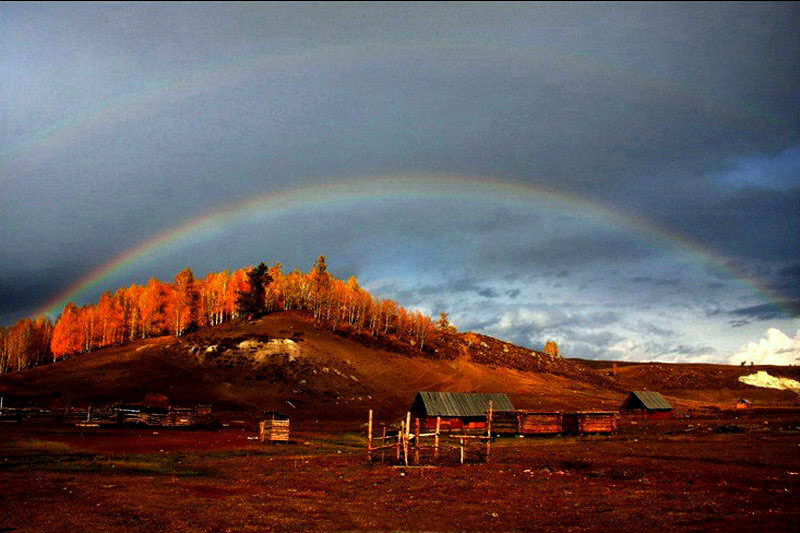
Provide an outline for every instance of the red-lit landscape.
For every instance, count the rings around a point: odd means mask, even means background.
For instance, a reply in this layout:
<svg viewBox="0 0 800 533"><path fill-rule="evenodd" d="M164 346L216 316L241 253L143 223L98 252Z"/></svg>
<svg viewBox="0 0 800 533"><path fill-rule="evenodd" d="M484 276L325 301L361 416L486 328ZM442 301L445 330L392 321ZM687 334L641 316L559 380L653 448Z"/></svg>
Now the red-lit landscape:
<svg viewBox="0 0 800 533"><path fill-rule="evenodd" d="M185 286L189 332L137 338L118 334L116 344L77 354L61 354L57 362L0 376L5 408L1 453L3 527L20 530L151 528L175 530L321 529L459 529L668 528L789 527L799 516L794 495L800 486L796 448L800 429L797 391L752 387L737 378L758 372L798 380L798 368L676 364L630 364L564 359L556 352L534 352L482 335L459 332L442 317L438 324L423 316L426 343L419 343L419 314L411 315L329 275L321 261L307 274L296 272L298 302L320 302L317 311L300 304L284 311L287 288L279 292L275 269L262 297L274 297L269 312L234 318L222 308L222 324L194 324L206 285L198 280ZM675 409L668 420L655 420L633 413L618 415L614 434L496 437L488 462L480 450L468 448L463 466L451 448L435 460L425 451L419 465L397 466L391 455L367 461L367 412L374 411L376 428L387 423L391 432L408 410L417 391L505 392L516 408L537 411L618 411L629 390L660 391ZM137 404L149 397L166 398L174 406L212 405L215 425L181 428L118 424L89 424L66 413L122 403ZM288 443L258 443L258 423L269 410L287 414L292 424ZM371 312L393 309L388 328L374 328ZM753 403L749 410L734 409L740 397ZM78 320L101 307L76 310ZM335 324L327 316L328 304L339 314ZM168 287L173 291L185 281L180 276ZM242 269L241 278L247 280L256 269ZM178 308L167 300L161 310ZM11 421L10 412L26 415ZM158 323L175 324L169 316Z"/></svg>
<svg viewBox="0 0 800 533"><path fill-rule="evenodd" d="M0 532L11 531L795 531L800 520L800 141L800 4L789 2L638 3L522 2L20 2L0 2Z"/></svg>

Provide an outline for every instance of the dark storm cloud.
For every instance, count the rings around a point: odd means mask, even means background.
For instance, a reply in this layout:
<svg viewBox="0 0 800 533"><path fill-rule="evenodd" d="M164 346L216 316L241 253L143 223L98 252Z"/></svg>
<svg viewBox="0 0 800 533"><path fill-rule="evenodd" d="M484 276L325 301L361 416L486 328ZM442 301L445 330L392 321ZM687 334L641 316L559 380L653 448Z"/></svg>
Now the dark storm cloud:
<svg viewBox="0 0 800 533"><path fill-rule="evenodd" d="M674 286L680 284L681 280L673 278L674 279L659 279L652 276L634 276L631 280L631 282L639 284L651 284L665 287L670 286Z"/></svg>
<svg viewBox="0 0 800 533"><path fill-rule="evenodd" d="M644 321L640 320L637 324L639 328L652 335L655 335L661 337L671 337L676 335L676 332L674 330L663 328L651 323Z"/></svg>
<svg viewBox="0 0 800 533"><path fill-rule="evenodd" d="M800 299L800 264L795 263L791 263L784 266L772 274L767 279L769 288L775 293L788 298L795 298Z"/></svg>
<svg viewBox="0 0 800 533"><path fill-rule="evenodd" d="M482 298L497 298L501 295L496 289L480 285L478 280L471 278L462 278L460 279L455 279L446 284L421 286L415 289L399 289L396 287L380 287L379 291L396 299L419 302L424 302L427 298L444 295L449 295L461 293L466 293L476 295Z"/></svg>
<svg viewBox="0 0 800 533"><path fill-rule="evenodd" d="M487 298L495 298L499 296L499 293L495 290L491 288L484 288L477 290L477 294L482 297Z"/></svg>
<svg viewBox="0 0 800 533"><path fill-rule="evenodd" d="M638 308L717 307L726 318L729 309L759 307L754 297L730 292L732 275L672 269L674 243L732 261L734 269L790 301L800 298L796 252L800 247L797 129L800 15L796 4L261 4L3 4L0 8L0 82L4 97L0 130L0 233L0 314L35 308L95 268L159 234L220 207L278 190L372 175L440 173L504 179L577 196L648 224L591 219L592 205L581 200L522 209L467 203L387 201L298 213L237 226L194 245L163 250L112 283L141 282L153 274L168 279L187 264L200 273L267 261L307 270L319 253L326 253L337 276L358 275L363 283L388 278L383 295L432 309L473 308L500 316L506 303L564 301L563 315L546 307L547 323L576 335L575 346L599 355L621 339L620 318ZM624 302L615 321L584 313L581 303ZM509 325L506 334L529 343L531 323ZM607 332L605 338L583 339L575 323ZM740 320L755 320L767 310L731 315ZM493 323L483 316L472 321L488 331ZM641 327L641 335L662 339L659 331Z"/></svg>
<svg viewBox="0 0 800 533"><path fill-rule="evenodd" d="M713 346L707 345L700 345L694 346L681 344L676 346L663 343L648 343L647 350L652 355L654 359L681 360L697 356L712 354L717 351Z"/></svg>
<svg viewBox="0 0 800 533"><path fill-rule="evenodd" d="M605 230L596 228L584 228L581 234L564 235L540 241L534 233L531 239L517 239L516 246L511 247L501 242L490 242L480 250L480 258L484 263L504 268L514 268L519 265L535 265L538 271L545 270L544 274L548 275L548 270L566 265L579 265L585 268L589 264L607 263L619 260L635 261L654 254L656 250L650 244L635 241L627 236L613 234ZM568 276L560 270L556 272L549 272L549 276L560 278Z"/></svg>
<svg viewBox="0 0 800 533"><path fill-rule="evenodd" d="M693 213L685 213L683 227L691 228L696 239L714 249L721 250L735 257L750 259L785 261L796 259L796 253L800 232L800 218L797 205L800 201L800 187L795 188L781 191L764 188L739 189L720 198L705 198L704 204ZM800 179L800 158L798 158L795 180Z"/></svg>
<svg viewBox="0 0 800 533"><path fill-rule="evenodd" d="M793 317L800 316L800 300L777 303L773 303L736 309L729 313L734 316L741 317L741 320L759 320L761 321L784 317Z"/></svg>
<svg viewBox="0 0 800 533"><path fill-rule="evenodd" d="M0 281L0 324L10 324L22 318L33 316L38 307L30 302L45 301L64 286L56 282L48 282L47 278L38 278L31 280L24 276L20 278L3 277Z"/></svg>

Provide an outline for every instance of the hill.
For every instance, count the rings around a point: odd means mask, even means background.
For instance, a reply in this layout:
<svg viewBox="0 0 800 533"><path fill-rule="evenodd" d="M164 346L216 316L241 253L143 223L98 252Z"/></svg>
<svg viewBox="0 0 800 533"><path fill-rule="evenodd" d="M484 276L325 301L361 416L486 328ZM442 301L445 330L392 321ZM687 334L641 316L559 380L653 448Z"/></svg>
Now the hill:
<svg viewBox="0 0 800 533"><path fill-rule="evenodd" d="M797 401L795 393L752 387L737 380L751 369L716 365L627 364L618 367L612 376L611 363L567 359L531 351L487 336L470 333L438 336L424 353L406 344L344 330L336 332L318 325L305 312L275 312L253 321L232 321L177 337L161 336L67 358L57 363L0 376L0 396L5 396L7 404L55 407L142 400L146 394L165 394L175 406L209 402L219 409L246 417L268 409L285 412L302 419L352 420L362 418L367 409L376 409L378 416L400 416L419 390L495 392L507 392L516 407L540 409L617 409L627 390L661 390L681 409L713 405L728 409L740 395L755 400L757 405L792 405Z"/></svg>
<svg viewBox="0 0 800 533"><path fill-rule="evenodd" d="M0 394L12 402L54 406L141 400L148 393L166 394L174 404L212 403L219 408L232 411L278 410L302 417L360 418L371 407L392 415L402 413L418 390L507 392L516 406L536 408L612 408L618 404L622 393L614 388L610 381L578 363L528 350L480 334L469 337L475 341L468 346L459 334L442 338L427 352L416 351L403 344L392 346L388 341L320 328L307 315L296 312L276 312L254 321L233 321L177 337L167 336L137 341L123 346L105 348L37 368L0 376Z"/></svg>
<svg viewBox="0 0 800 533"><path fill-rule="evenodd" d="M711 364L667 363L643 363L572 359L583 366L591 368L600 376L608 379L622 389L629 390L648 390L659 391L669 396L680 398L683 403L690 407L706 404L718 405L728 407L739 398L746 398L761 406L794 405L798 404L798 394L789 390L779 390L749 385L739 380L740 377L747 376L763 371L773 376L800 380L800 367L760 365L754 366L738 366Z"/></svg>

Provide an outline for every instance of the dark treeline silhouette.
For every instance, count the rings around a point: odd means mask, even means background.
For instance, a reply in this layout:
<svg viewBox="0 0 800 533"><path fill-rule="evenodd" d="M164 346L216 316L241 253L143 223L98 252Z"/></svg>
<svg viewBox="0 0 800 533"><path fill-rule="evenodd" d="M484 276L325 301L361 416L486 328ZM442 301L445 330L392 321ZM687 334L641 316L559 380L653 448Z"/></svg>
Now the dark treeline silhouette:
<svg viewBox="0 0 800 533"><path fill-rule="evenodd" d="M139 339L169 334L180 336L193 329L210 327L239 318L252 318L269 312L295 310L308 313L320 325L336 331L347 330L355 333L388 338L423 350L431 335L437 332L456 333L444 314L438 329L430 317L418 311L408 311L391 300L375 298L360 286L355 276L343 281L328 273L325 257L321 255L309 273L295 270L285 275L280 263L209 274L196 280L190 268L183 270L169 284L153 278L144 286L135 285L104 293L98 303L79 307L69 302L53 326L48 318L22 319L11 328L0 327L0 373L25 369L108 346L121 345Z"/></svg>

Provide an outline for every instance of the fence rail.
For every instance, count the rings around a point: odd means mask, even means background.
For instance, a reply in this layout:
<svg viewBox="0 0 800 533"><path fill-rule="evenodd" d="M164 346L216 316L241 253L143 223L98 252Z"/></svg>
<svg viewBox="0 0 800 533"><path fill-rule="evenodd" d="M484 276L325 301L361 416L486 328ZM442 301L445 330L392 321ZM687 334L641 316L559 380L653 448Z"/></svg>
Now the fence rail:
<svg viewBox="0 0 800 533"><path fill-rule="evenodd" d="M381 436L374 436L373 411L369 409L367 428L367 455L369 462L378 458L376 452L381 452L380 461L386 461L386 450L395 449L394 460L406 466L412 463L419 466L422 451L432 451L432 460L438 460L443 450L458 450L460 463L464 464L467 449L469 444L474 442L485 443L485 453L482 458L488 462L491 455L493 404L490 400L487 407L487 427L485 435L475 435L447 433L443 433L441 427L441 417L436 417L436 427L434 432L420 433L420 419L415 417L413 433L411 413L407 412L405 419L401 420L399 431L394 435L389 435L384 424ZM457 440L459 445L452 445L446 443ZM444 436L450 441L441 441ZM427 444L423 439L430 439Z"/></svg>

